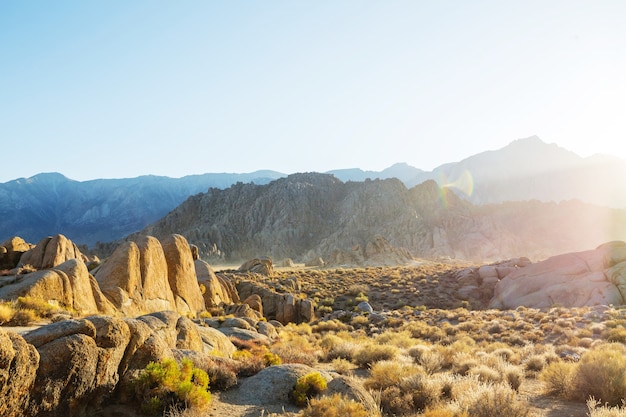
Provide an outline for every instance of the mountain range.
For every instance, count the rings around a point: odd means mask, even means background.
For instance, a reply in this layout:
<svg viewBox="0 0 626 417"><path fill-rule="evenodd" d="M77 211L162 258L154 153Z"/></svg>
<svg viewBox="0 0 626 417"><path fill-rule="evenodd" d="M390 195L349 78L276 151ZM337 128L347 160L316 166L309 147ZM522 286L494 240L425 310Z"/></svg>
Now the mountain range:
<svg viewBox="0 0 626 417"><path fill-rule="evenodd" d="M0 184L0 241L16 235L34 242L48 235L63 233L77 243L89 245L121 239L158 221L188 199L193 200L198 193L207 193L214 196L233 187L240 192L245 183L256 185L257 193L274 180L287 178L285 174L274 171L258 171L247 174L204 174L175 179L166 177L146 176L128 179L104 179L80 182L69 179L58 173L40 174L27 179L23 178ZM382 171L365 171L357 168L330 171L326 174L348 187L357 187L353 183L397 178L396 187L402 185L408 191L428 180L433 180L450 195L459 196L459 202L468 203L475 209L479 206L514 201L530 203L534 200L545 202L560 202L574 199L599 206L618 208L626 207L626 161L606 156L583 158L553 144L547 144L535 137L515 141L500 150L483 152L454 163L445 164L431 171L424 171L405 164L396 164ZM418 250L420 246L408 244L402 246ZM224 251L233 256L232 247ZM309 202L304 202L298 206L302 209ZM389 194L389 198L404 198Z"/></svg>

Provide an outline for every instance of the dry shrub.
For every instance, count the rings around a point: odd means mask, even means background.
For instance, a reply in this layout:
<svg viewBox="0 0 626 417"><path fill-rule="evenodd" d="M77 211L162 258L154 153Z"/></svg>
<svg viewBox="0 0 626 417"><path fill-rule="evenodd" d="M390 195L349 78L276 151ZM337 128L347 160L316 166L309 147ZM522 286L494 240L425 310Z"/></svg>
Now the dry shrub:
<svg viewBox="0 0 626 417"><path fill-rule="evenodd" d="M530 373L534 373L539 372L543 369L546 364L545 355L532 355L525 360L524 365L525 370Z"/></svg>
<svg viewBox="0 0 626 417"><path fill-rule="evenodd" d="M356 364L361 367L369 367L373 364L385 360L393 360L398 354L398 350L395 346L370 344L361 348L356 354L354 359Z"/></svg>
<svg viewBox="0 0 626 417"><path fill-rule="evenodd" d="M397 385L404 379L408 377L419 373L421 370L417 367L396 361L385 360L372 364L370 372L370 377L365 382L365 388L378 390L386 388L393 385Z"/></svg>
<svg viewBox="0 0 626 417"><path fill-rule="evenodd" d="M587 406L589 411L589 417L626 417L626 403L623 399L621 407L616 406L614 407L606 406L608 405L601 406L599 401L595 400L594 398L590 398L587 402Z"/></svg>
<svg viewBox="0 0 626 417"><path fill-rule="evenodd" d="M374 341L378 344L383 345L392 345L397 347L406 349L416 344L417 340L411 337L410 333L406 331L385 331L385 332L377 336Z"/></svg>
<svg viewBox="0 0 626 417"><path fill-rule="evenodd" d="M352 374L353 364L349 361L345 359L339 358L332 360L331 364L333 368L334 371L342 375L348 375Z"/></svg>
<svg viewBox="0 0 626 417"><path fill-rule="evenodd" d="M478 377L479 380L483 382L497 382L501 381L502 377L500 373L496 370L486 365L479 365L469 370L469 373Z"/></svg>
<svg viewBox="0 0 626 417"><path fill-rule="evenodd" d="M20 309L15 312L9 323L10 325L17 326L28 326L41 319L34 310L28 309Z"/></svg>
<svg viewBox="0 0 626 417"><path fill-rule="evenodd" d="M479 394L474 402L468 408L468 414L473 417L526 417L529 413L529 408L527 404L517 398L516 394L507 387L499 384L484 390Z"/></svg>
<svg viewBox="0 0 626 417"><path fill-rule="evenodd" d="M333 394L332 396L311 399L309 405L299 414L303 417L374 417L365 408L362 404L339 394Z"/></svg>
<svg viewBox="0 0 626 417"><path fill-rule="evenodd" d="M557 361L559 362L553 362L545 366L539 374L539 379L543 381L546 386L546 392L549 394L561 397L567 397L572 383L576 365L574 363Z"/></svg>
<svg viewBox="0 0 626 417"><path fill-rule="evenodd" d="M331 360L339 358L348 360L353 361L357 353L361 347L359 344L351 342L343 342L332 347L326 354L326 359Z"/></svg>
<svg viewBox="0 0 626 417"><path fill-rule="evenodd" d="M423 367L428 373L432 374L437 372L441 370L443 366L443 356L437 350L431 349L430 350L423 352L419 359L417 363Z"/></svg>
<svg viewBox="0 0 626 417"><path fill-rule="evenodd" d="M339 321L340 320L333 319L332 320L322 321L312 327L312 332L319 333L327 332L332 331L336 332L348 330L350 329L348 325Z"/></svg>
<svg viewBox="0 0 626 417"><path fill-rule="evenodd" d="M413 405L412 397L410 393L402 392L399 387L392 386L385 389L380 392L380 405L384 413L388 415L399 416L408 414L415 411Z"/></svg>
<svg viewBox="0 0 626 417"><path fill-rule="evenodd" d="M10 304L11 303L1 303L0 306L0 325L10 322L15 314L15 310L14 309Z"/></svg>
<svg viewBox="0 0 626 417"><path fill-rule="evenodd" d="M206 371L209 377L211 390L224 391L236 385L238 381L237 378L237 371L238 371L236 362L232 362L228 360L223 360L220 358L217 358L207 361Z"/></svg>
<svg viewBox="0 0 626 417"><path fill-rule="evenodd" d="M580 361L577 365L573 378L572 397L579 400L584 401L590 397L597 398L598 400L611 406L617 405L621 403L622 399L626 398L626 374L624 371L626 368L626 346L615 343L610 343L598 347L583 354Z"/></svg>
<svg viewBox="0 0 626 417"><path fill-rule="evenodd" d="M509 385L513 390L517 392L522 383L524 379L524 373L519 367L510 365L504 368L503 373L503 378Z"/></svg>

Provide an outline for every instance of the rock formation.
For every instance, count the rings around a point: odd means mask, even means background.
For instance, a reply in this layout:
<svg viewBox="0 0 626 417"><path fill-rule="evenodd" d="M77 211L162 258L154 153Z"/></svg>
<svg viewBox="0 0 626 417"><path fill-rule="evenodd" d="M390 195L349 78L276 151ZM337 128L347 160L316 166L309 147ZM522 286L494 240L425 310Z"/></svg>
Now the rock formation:
<svg viewBox="0 0 626 417"><path fill-rule="evenodd" d="M582 250L611 240L626 239L626 211L593 206L574 201L555 203L524 201L482 206L476 206L458 197L450 187L440 187L432 179L408 189L398 180L392 179L343 183L331 175L309 173L291 175L266 185L238 184L226 190L211 189L206 193L193 196L162 219L144 229L139 235L151 235L161 239L173 233L180 233L199 248L199 257L206 260L216 252L233 262L267 255L274 259L288 258L311 265L311 260L320 258L332 265L360 265L404 263L413 257L447 257L484 262L510 258L523 254L533 259L542 259L560 253ZM601 227L611 218L611 227Z"/></svg>
<svg viewBox="0 0 626 417"><path fill-rule="evenodd" d="M555 256L541 262L531 264L518 268L508 269L500 271L495 267L495 273L502 273L503 277L497 282L490 306L496 308L514 308L520 306L543 308L557 305L572 307L615 304L622 305L626 303L626 242L610 242L592 250Z"/></svg>
<svg viewBox="0 0 626 417"><path fill-rule="evenodd" d="M37 269L43 269L52 268L71 259L83 259L83 256L76 245L63 235L58 234L52 237L47 237L43 239L32 249L23 254L20 260L20 265L30 265Z"/></svg>
<svg viewBox="0 0 626 417"><path fill-rule="evenodd" d="M199 312L205 309L204 300L197 281L192 253L188 242L182 235L170 235L162 241L163 250L167 261L167 277L174 296L176 310L182 312L190 312L194 314Z"/></svg>
<svg viewBox="0 0 626 417"><path fill-rule="evenodd" d="M144 368L149 362L171 357L192 356L205 364L214 355L220 358L230 358L236 348L222 332L192 321L173 312L162 312L135 318L118 318L106 316L91 316L85 319L64 321L41 327L22 336L0 329L0 415L7 417L16 417L26 415L37 417L73 416L78 417L93 415L107 402L114 400L118 402L132 401L132 389L129 382L139 369Z"/></svg>

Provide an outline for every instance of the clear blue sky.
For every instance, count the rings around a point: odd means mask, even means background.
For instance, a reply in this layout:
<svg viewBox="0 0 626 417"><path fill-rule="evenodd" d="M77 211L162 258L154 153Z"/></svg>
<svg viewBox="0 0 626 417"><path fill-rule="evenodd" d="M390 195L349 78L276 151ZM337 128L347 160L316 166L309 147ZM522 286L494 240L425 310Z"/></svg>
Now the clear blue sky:
<svg viewBox="0 0 626 417"><path fill-rule="evenodd" d="M365 0L275 1L38 1L0 0L0 182L44 172L58 171L73 179L116 178L152 174L176 177L205 172L246 172L268 168L286 173L356 167L379 170L401 161L426 170L486 150L500 148L518 138L535 135L585 156L600 152L626 157L626 1L516 1L369 1Z"/></svg>

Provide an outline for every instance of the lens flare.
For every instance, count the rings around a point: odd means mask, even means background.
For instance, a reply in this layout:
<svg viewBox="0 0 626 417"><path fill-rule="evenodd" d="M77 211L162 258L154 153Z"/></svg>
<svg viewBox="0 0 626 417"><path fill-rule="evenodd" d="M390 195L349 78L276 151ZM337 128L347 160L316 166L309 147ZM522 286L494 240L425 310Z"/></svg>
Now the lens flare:
<svg viewBox="0 0 626 417"><path fill-rule="evenodd" d="M442 173L438 182L440 186L440 198L444 207L448 207L447 189L451 189L456 190L462 193L466 197L471 197L474 191L474 182L473 177L469 170L465 169L461 173L453 182Z"/></svg>

